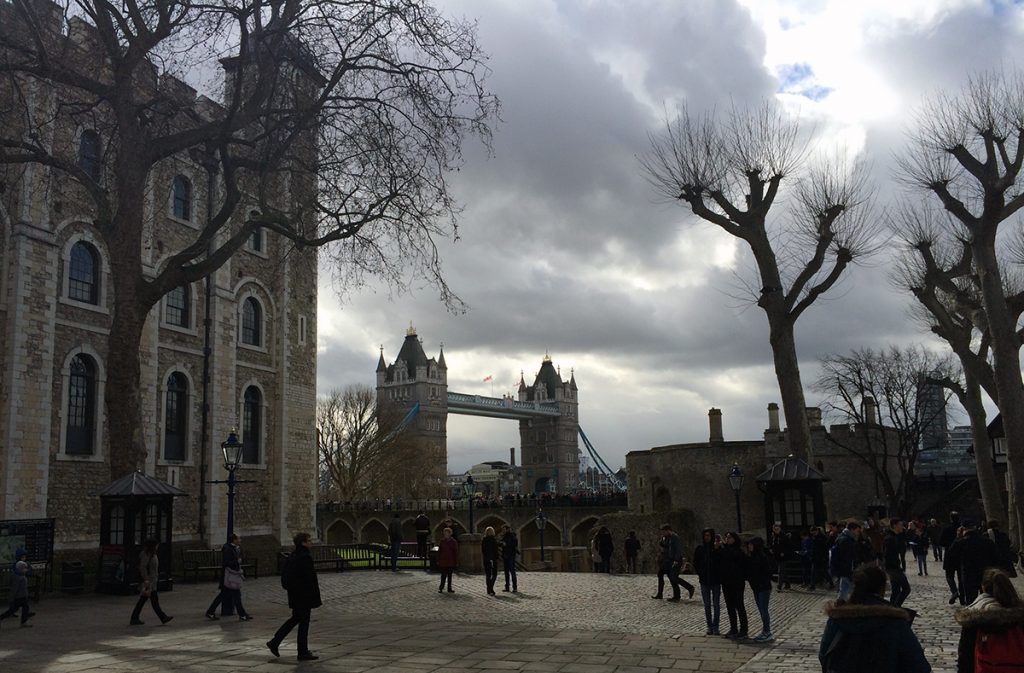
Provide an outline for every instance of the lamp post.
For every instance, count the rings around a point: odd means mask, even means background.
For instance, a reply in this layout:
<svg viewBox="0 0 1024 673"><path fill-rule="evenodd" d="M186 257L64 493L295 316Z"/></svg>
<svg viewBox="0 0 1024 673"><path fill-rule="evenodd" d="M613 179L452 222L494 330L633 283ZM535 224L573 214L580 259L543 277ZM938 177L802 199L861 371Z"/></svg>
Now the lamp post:
<svg viewBox="0 0 1024 673"><path fill-rule="evenodd" d="M474 534L475 530L474 525L473 502L475 494L474 490L475 488L474 481L472 475L467 474L466 480L463 484L464 492L468 499L469 519L469 532Z"/></svg>
<svg viewBox="0 0 1024 673"><path fill-rule="evenodd" d="M737 533L742 532L740 497L740 492L744 477L743 473L737 463L735 463L729 473L728 478L735 497L737 525Z"/></svg>
<svg viewBox="0 0 1024 673"><path fill-rule="evenodd" d="M544 535L544 530L546 526L546 518L543 510L538 510L535 516L535 523L539 532L541 562L545 563Z"/></svg>
<svg viewBox="0 0 1024 673"><path fill-rule="evenodd" d="M224 466L228 473L228 480L211 480L206 483L219 484L228 484L228 500L226 534L226 540L230 542L234 526L234 508L235 486L241 483L256 483L252 480L237 480L235 473L242 463L243 443L238 440L237 431L233 428L229 433L227 440L221 444Z"/></svg>

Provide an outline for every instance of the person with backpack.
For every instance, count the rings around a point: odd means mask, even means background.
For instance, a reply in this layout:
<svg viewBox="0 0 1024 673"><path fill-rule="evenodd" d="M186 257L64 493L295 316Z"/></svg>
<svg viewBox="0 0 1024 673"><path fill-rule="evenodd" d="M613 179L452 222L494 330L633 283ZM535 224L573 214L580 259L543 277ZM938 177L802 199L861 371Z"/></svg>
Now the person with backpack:
<svg viewBox="0 0 1024 673"><path fill-rule="evenodd" d="M985 572L978 598L967 607L957 612L955 618L961 626L961 634L958 646L957 673L1021 673L1024 669L1024 602L1020 598L1006 573L1000 569L994 568Z"/></svg>
<svg viewBox="0 0 1024 673"><path fill-rule="evenodd" d="M281 579L282 587L287 591L289 608L293 611L291 617L283 623L266 646L275 657L279 657L279 646L294 627L298 625L297 646L299 661L310 661L320 658L308 649L308 634L312 610L323 605L316 572L311 553L312 540L309 533L299 532L293 538L295 549L288 558L282 570Z"/></svg>
<svg viewBox="0 0 1024 673"><path fill-rule="evenodd" d="M841 600L827 603L825 610L828 618L819 648L819 659L824 673L930 673L931 667L924 655L923 648L911 628L914 612L891 605L885 599L886 573L875 564L866 564L858 567L853 574L853 587L849 601Z"/></svg>

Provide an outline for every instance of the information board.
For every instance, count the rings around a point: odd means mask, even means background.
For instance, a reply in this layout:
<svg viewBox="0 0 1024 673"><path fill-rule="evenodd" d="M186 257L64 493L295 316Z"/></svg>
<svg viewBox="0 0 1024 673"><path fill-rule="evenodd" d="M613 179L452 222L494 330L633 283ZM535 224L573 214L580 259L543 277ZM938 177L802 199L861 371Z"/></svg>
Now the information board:
<svg viewBox="0 0 1024 673"><path fill-rule="evenodd" d="M35 564L52 564L54 537L54 518L46 519L0 520L0 564L7 564L15 562L15 551L19 548L25 549L28 554L29 562Z"/></svg>

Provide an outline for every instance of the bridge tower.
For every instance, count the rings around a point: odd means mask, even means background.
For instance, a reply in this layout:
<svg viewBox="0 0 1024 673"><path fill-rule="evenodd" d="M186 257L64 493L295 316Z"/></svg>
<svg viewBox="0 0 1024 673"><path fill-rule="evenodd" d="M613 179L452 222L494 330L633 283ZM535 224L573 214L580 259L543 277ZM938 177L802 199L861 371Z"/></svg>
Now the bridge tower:
<svg viewBox="0 0 1024 673"><path fill-rule="evenodd" d="M575 490L579 481L579 467L580 455L579 444L578 389L572 372L568 381L564 381L546 354L533 385L527 386L521 375L518 392L519 401L558 403L560 413L558 417L525 419L520 421L521 459L524 491L565 493Z"/></svg>
<svg viewBox="0 0 1024 673"><path fill-rule="evenodd" d="M376 393L378 414L391 409L400 413L388 414L392 418L402 419L418 404L418 411L409 421L407 428L410 439L420 451L433 459L435 473L428 476L438 482L423 493L401 495L423 497L438 497L444 485L447 469L446 426L448 410L447 399L447 371L442 344L438 357L428 359L414 327L410 324L404 342L396 359L390 366L385 363L382 346L376 372Z"/></svg>

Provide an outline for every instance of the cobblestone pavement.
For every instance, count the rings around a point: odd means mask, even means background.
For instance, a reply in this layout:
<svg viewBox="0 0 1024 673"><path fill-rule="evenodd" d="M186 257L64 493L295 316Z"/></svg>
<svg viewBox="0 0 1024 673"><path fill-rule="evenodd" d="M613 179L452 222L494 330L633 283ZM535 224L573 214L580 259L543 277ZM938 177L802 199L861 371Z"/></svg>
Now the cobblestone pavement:
<svg viewBox="0 0 1024 673"><path fill-rule="evenodd" d="M161 595L163 606L176 620L162 627L147 606L143 614L146 626L130 627L126 623L135 598L94 595L46 598L36 607L35 628L19 629L14 619L5 620L0 631L0 668L4 673L147 672L251 671L277 673L295 668L346 673L473 673L515 670L566 673L661 673L669 671L731 671L784 673L817 670L817 645L824 622L821 606L832 594L789 591L772 596L771 610L777 642L767 647L704 636L703 610L698 597L678 603L650 600L656 582L652 576L540 573L521 573L520 594L500 593L487 597L481 576L456 576L455 594L436 593L437 576L408 570L397 573L371 571L320 575L325 607L315 611L310 640L321 660L297 665L292 634L282 647L280 660L270 656L263 644L289 613L276 576L246 583L245 606L257 619L245 624L229 618L211 624L202 615L216 588L210 584L182 585ZM936 671L952 672L957 634L941 577L911 578L913 591L906 605L920 611L915 628ZM751 632L759 631L760 621L750 604Z"/></svg>

